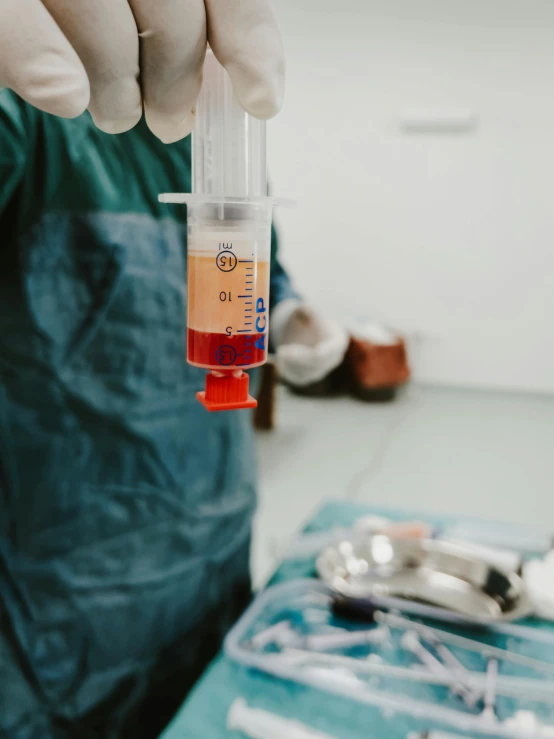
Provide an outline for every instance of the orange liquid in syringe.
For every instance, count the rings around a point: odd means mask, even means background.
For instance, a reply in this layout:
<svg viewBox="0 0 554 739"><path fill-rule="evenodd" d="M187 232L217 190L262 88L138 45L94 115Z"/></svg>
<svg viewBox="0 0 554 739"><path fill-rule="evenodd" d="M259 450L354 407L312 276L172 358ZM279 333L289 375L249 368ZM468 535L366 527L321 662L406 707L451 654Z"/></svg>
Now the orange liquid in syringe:
<svg viewBox="0 0 554 739"><path fill-rule="evenodd" d="M192 364L204 367L253 367L264 363L267 359L267 342L269 291L269 264L251 259L241 259L229 250L207 256L188 253L188 306L187 359Z"/></svg>

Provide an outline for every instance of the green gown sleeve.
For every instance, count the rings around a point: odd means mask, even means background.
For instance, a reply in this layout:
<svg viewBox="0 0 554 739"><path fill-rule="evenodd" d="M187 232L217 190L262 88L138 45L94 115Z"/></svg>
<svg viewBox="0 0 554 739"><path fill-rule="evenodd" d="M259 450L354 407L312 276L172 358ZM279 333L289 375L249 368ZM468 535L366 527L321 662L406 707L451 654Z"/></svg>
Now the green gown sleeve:
<svg viewBox="0 0 554 739"><path fill-rule="evenodd" d="M270 310L284 300L293 298L298 300L300 296L294 288L291 280L287 272L278 258L279 242L276 228L272 224L271 241L271 261L270 284Z"/></svg>
<svg viewBox="0 0 554 739"><path fill-rule="evenodd" d="M0 95L0 213L1 215L22 180L25 167L28 148L33 145L29 135L30 119L30 110L15 94L8 90L1 90Z"/></svg>

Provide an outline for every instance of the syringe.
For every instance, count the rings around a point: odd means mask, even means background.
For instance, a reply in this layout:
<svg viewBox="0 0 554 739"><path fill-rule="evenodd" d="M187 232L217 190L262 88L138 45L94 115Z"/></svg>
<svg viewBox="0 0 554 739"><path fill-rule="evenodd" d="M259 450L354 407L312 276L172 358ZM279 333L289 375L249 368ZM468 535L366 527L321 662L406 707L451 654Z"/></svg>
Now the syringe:
<svg viewBox="0 0 554 739"><path fill-rule="evenodd" d="M193 176L193 194L162 194L159 199L163 203L188 203L188 268L187 359L190 364L209 370L205 391L196 395L209 411L255 407L257 403L248 393L249 378L244 370L262 365L267 360L268 344L269 282L272 210L275 201L267 196L266 151L266 134L265 121L254 119L241 108L228 75L209 49L204 66L204 83L198 100L192 142Z"/></svg>

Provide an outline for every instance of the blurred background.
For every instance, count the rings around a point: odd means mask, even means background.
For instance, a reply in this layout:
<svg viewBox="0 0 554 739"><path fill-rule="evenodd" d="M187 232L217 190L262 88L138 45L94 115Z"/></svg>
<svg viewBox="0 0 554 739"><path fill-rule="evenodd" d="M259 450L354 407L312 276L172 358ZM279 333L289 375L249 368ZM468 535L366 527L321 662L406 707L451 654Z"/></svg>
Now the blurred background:
<svg viewBox="0 0 554 739"><path fill-rule="evenodd" d="M554 168L554 5L548 1L476 0L344 0L338 4L329 0L274 0L289 54L286 108L269 126L269 165L273 193L298 200L298 209L278 212L282 256L303 296L340 321L371 318L396 329L406 338L414 382L390 405L363 404L349 399L304 399L279 392L275 431L261 437L262 499L254 570L262 580L276 552L313 507L325 499L347 497L378 505L486 517L554 526L554 498L552 494L554 433L554 288L554 214L551 179Z"/></svg>
<svg viewBox="0 0 554 739"><path fill-rule="evenodd" d="M548 2L432 0L343 0L340 4L327 0L275 0L288 51L288 83L285 110L269 127L270 167L273 191L298 199L298 209L278 214L284 238L282 247L300 288L321 306L343 316L369 313L423 339L414 369L418 379L439 384L554 392L554 343L548 320L554 313L554 268L552 191L554 112L554 6ZM419 131L408 127L414 117L422 121ZM442 130L434 128L444 118Z"/></svg>

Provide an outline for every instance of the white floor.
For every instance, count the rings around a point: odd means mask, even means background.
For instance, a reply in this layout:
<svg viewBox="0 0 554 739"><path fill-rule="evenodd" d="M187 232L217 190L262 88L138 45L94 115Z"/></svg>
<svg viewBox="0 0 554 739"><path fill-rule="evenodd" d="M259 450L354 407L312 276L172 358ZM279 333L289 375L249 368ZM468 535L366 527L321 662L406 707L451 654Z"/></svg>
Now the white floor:
<svg viewBox="0 0 554 739"><path fill-rule="evenodd" d="M256 523L253 556L254 583L260 586L275 566L279 553L293 534L323 500L343 498L391 507L476 516L534 524L554 530L554 398L413 386L393 404L375 405L347 399L315 400L293 397L283 390L279 395L276 430L259 436L260 466L260 504Z"/></svg>

